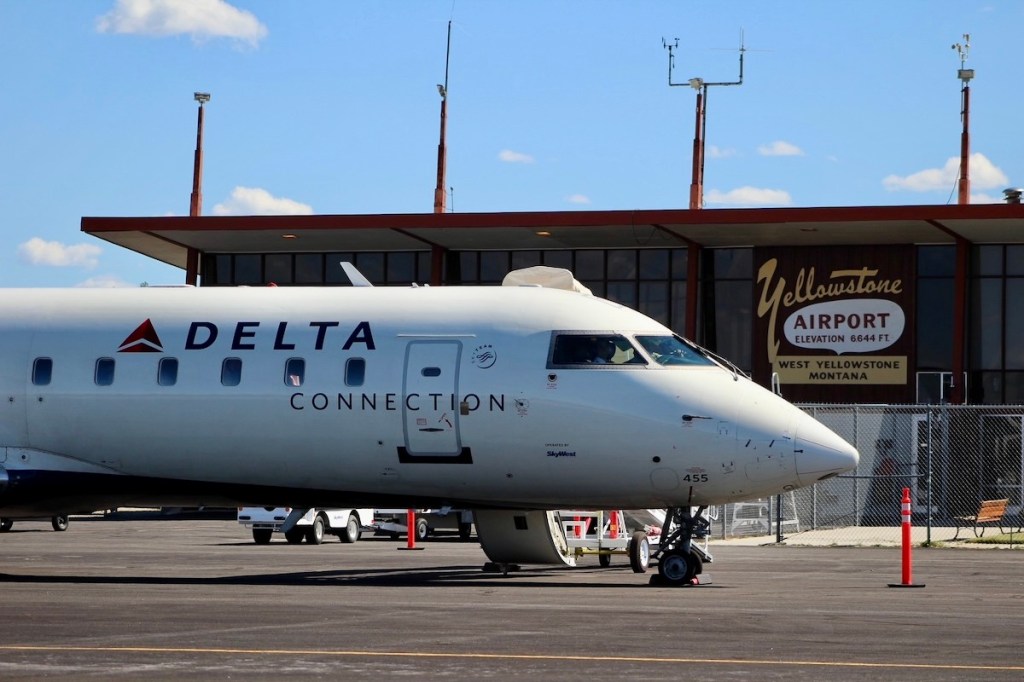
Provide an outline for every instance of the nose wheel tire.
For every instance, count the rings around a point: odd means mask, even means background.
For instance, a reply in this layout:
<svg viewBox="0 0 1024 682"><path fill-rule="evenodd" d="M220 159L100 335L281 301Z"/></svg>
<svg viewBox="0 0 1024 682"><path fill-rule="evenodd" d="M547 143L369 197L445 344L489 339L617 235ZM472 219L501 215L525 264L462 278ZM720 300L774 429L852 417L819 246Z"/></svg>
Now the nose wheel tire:
<svg viewBox="0 0 1024 682"><path fill-rule="evenodd" d="M658 564L659 576L667 583L674 586L689 584L702 569L702 562L693 552L687 552L679 548L673 548L662 554Z"/></svg>

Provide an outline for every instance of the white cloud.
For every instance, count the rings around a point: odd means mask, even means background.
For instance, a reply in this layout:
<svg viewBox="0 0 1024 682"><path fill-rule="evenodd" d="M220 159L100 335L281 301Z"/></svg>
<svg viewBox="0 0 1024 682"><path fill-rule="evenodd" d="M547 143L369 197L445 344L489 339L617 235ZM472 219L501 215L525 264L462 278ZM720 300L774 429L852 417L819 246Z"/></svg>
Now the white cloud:
<svg viewBox="0 0 1024 682"><path fill-rule="evenodd" d="M960 157L950 157L942 168L927 169L905 176L889 175L882 180L885 189L892 191L906 191L923 192L940 190L949 192L954 189L959 176ZM972 188L981 189L991 189L1006 186L1009 181L1006 175L981 153L974 153L969 156L969 174Z"/></svg>
<svg viewBox="0 0 1024 682"><path fill-rule="evenodd" d="M133 287L138 285L128 282L114 275L101 275L84 280L74 286L78 288L118 288Z"/></svg>
<svg viewBox="0 0 1024 682"><path fill-rule="evenodd" d="M265 190L260 188L249 188L238 186L233 190L230 199L223 203L216 204L213 210L215 215L223 216L236 215L309 215L313 213L312 206L289 199L275 197Z"/></svg>
<svg viewBox="0 0 1024 682"><path fill-rule="evenodd" d="M98 258L102 251L98 246L88 244L66 245L56 241L50 242L36 237L19 245L18 250L19 255L22 260L33 265L42 265L58 267L72 267L95 268L98 264Z"/></svg>
<svg viewBox="0 0 1024 682"><path fill-rule="evenodd" d="M590 198L585 195L581 194L573 194L565 198L569 203L585 205L590 204L591 202Z"/></svg>
<svg viewBox="0 0 1024 682"><path fill-rule="evenodd" d="M792 199L788 192L782 190L750 187L746 186L724 192L717 190L711 190L704 195L704 201L708 204L719 204L737 206L787 206L792 204Z"/></svg>
<svg viewBox="0 0 1024 682"><path fill-rule="evenodd" d="M96 25L99 32L108 33L168 36L188 34L196 41L212 38L230 38L254 46L268 34L268 29L250 12L236 8L223 0L117 0L115 8L97 19Z"/></svg>
<svg viewBox="0 0 1024 682"><path fill-rule="evenodd" d="M736 149L730 148L721 148L715 145L709 145L707 148L706 153L709 158L729 158L737 155Z"/></svg>
<svg viewBox="0 0 1024 682"><path fill-rule="evenodd" d="M764 156L803 156L804 152L798 147L788 142L779 140L767 145L762 145L758 147L758 153Z"/></svg>
<svg viewBox="0 0 1024 682"><path fill-rule="evenodd" d="M534 157L528 154L505 149L498 153L499 160L509 163L524 163L528 164L534 162Z"/></svg>

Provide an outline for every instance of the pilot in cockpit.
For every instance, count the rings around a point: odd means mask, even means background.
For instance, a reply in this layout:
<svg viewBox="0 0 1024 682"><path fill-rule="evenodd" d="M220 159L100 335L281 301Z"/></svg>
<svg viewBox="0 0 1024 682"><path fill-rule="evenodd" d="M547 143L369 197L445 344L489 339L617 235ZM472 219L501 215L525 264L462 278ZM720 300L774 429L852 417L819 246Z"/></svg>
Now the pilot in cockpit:
<svg viewBox="0 0 1024 682"><path fill-rule="evenodd" d="M600 338L593 341L593 356L590 362L594 364L613 364L613 358L617 349L613 340L609 338Z"/></svg>

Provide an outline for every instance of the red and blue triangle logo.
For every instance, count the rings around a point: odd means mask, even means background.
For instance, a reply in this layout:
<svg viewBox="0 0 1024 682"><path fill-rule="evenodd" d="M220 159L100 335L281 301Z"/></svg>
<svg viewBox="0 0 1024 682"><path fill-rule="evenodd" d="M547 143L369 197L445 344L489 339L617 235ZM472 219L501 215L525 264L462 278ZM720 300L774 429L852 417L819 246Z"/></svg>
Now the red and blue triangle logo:
<svg viewBox="0 0 1024 682"><path fill-rule="evenodd" d="M138 326L132 333L128 335L119 348L117 352L163 352L164 350L158 335L150 319L148 319Z"/></svg>

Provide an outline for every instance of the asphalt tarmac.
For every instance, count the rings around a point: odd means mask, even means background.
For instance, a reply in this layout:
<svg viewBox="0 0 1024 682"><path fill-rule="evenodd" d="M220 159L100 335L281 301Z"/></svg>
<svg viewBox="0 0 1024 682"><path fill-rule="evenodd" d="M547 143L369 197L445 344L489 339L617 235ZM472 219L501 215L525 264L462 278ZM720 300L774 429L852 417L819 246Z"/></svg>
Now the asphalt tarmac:
<svg viewBox="0 0 1024 682"><path fill-rule="evenodd" d="M506 576L481 572L485 558L478 544L439 539L421 544L422 550L404 551L405 542L369 537L349 546L330 536L322 546L289 545L277 536L270 545L256 546L245 529L229 520L107 520L73 517L68 532L54 532L48 523L19 522L0 538L0 678L5 679L448 679L622 680L629 679L773 680L1018 680L1024 678L1024 550L914 549L912 587L888 587L901 582L900 549L712 545L715 562L705 568L710 584L680 588L649 586L647 576L632 573L624 556L613 557L611 568L599 568L597 557L584 557L576 569L529 567Z"/></svg>

